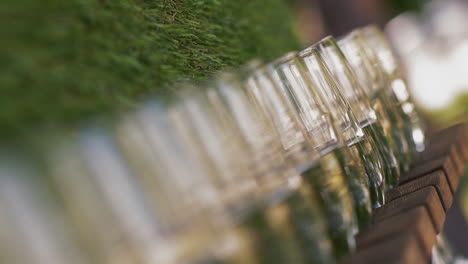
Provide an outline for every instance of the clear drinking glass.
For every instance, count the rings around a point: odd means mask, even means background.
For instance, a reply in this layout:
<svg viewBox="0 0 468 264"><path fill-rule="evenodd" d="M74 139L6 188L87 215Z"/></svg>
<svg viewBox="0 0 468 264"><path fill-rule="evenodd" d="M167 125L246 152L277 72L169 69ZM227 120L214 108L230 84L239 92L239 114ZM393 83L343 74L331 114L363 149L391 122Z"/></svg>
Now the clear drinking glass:
<svg viewBox="0 0 468 264"><path fill-rule="evenodd" d="M19 154L13 148L6 152L4 148L0 154L0 261L4 263L27 264L47 264L54 263L89 264L93 263L75 238L74 233L64 218L59 203L55 200L54 193L47 185L45 178L38 166L28 155Z"/></svg>
<svg viewBox="0 0 468 264"><path fill-rule="evenodd" d="M354 204L348 187L344 173L333 151L337 145L336 135L327 125L326 116L322 115L312 99L307 97L302 93L297 98L293 92L303 92L303 90L292 89L295 84L291 80L293 72L284 62L292 55L288 55L268 65L269 72L274 82L278 85L279 93L288 99L293 108L292 110L296 116L295 120L304 132L303 136L310 150L311 159L318 160L315 164L305 168L300 172L304 180L310 184L320 196L322 209L326 215L329 223L329 233L334 245L335 255L338 259L348 254L354 248L354 241L351 237L356 231L357 225L355 212L353 208ZM316 121L320 121L314 131L312 128L313 123L301 123L307 117L303 115L316 115ZM309 107L303 111L298 111L297 106ZM301 106L294 100L304 100ZM305 121L312 121L310 118ZM311 133L317 133L313 136Z"/></svg>
<svg viewBox="0 0 468 264"><path fill-rule="evenodd" d="M258 67L254 72L247 80L247 87L259 105L266 111L279 135L282 146L288 162L295 168L297 172L306 177L301 177L303 189L310 193L317 193L316 189L310 176L316 168L321 169L319 154L311 145L306 132L300 124L291 101L288 98L285 90L280 87L270 76L266 67ZM326 221L328 221L328 231L332 240L334 253L336 259L342 257L352 251L354 246L353 232L355 224L351 210L343 211L343 215L339 214L334 208L329 208L327 213L323 208L323 201L320 206L326 216ZM345 198L344 205L345 209L349 205L348 198ZM336 218L332 222L329 220L331 215ZM326 168L333 172L333 168ZM294 177L291 182L296 182Z"/></svg>
<svg viewBox="0 0 468 264"><path fill-rule="evenodd" d="M341 49L348 60L357 78L365 92L378 118L380 125L368 131L379 146L378 149L384 161L383 165L386 173L388 186L396 186L394 181L398 179L399 171L405 171L409 160L409 149L403 130L403 122L400 117L396 113L395 105L391 102L386 93L384 77L377 64L376 59L368 50L363 41L361 32L358 29L341 38L338 42Z"/></svg>
<svg viewBox="0 0 468 264"><path fill-rule="evenodd" d="M323 160L331 159L327 157L335 157L340 165L343 172L346 176L346 183L351 193L359 228L363 229L369 224L371 208L371 201L369 193L370 188L367 176L363 164L360 160L358 153L353 154L351 148L348 148L344 138L340 134L345 131L335 129L333 120L331 115L323 110L324 104L320 96L315 92L313 87L318 85L311 79L305 79L303 69L298 58L294 52L275 62L273 66L284 84L292 101L295 102L296 109L308 134L312 144L320 154ZM345 132L348 134L353 133L352 128ZM358 129L353 132L357 133Z"/></svg>
<svg viewBox="0 0 468 264"><path fill-rule="evenodd" d="M315 56L305 56L308 52L307 49L301 52L304 63L308 69L312 72L314 71L314 64L319 64L315 68L320 67L321 71L315 70L322 79L328 79L332 76L332 80L327 82L331 85L331 89L321 89L320 91L326 99L332 112L336 111L336 109L342 108L341 112L350 114L364 132L363 139L357 146L361 155L367 160L364 163L367 172L370 177L371 181L378 190L377 195L381 195L383 203L384 177L391 178L392 175L385 175L383 164L383 160L378 151L378 146L369 130L374 130L381 125L377 120L377 116L363 90L356 78L348 62L339 48L335 40L331 37L326 37L311 48L309 52ZM344 104L336 101L335 97L341 97Z"/></svg>
<svg viewBox="0 0 468 264"><path fill-rule="evenodd" d="M376 25L369 25L361 29L364 35L370 51L372 51L378 59L380 67L383 71L387 84L386 90L395 105L397 105L398 113L403 121L405 122L405 135L407 140L410 145L412 152L416 151L420 152L424 150L426 138L424 125L411 98L406 79L405 78L397 59L390 45L383 32Z"/></svg>
<svg viewBox="0 0 468 264"><path fill-rule="evenodd" d="M157 103L147 102L137 111L122 118L114 126L114 135L117 146L129 168L134 172L135 178L144 193L148 198L148 204L156 214L157 222L161 233L165 235L165 251L172 253L172 263L177 263L191 261L197 259L206 261L210 258L209 254L211 245L217 237L213 226L223 215L219 214L223 205L217 189L213 186L200 167L189 154L181 143L174 130L170 125L171 120L168 116L166 108Z"/></svg>
<svg viewBox="0 0 468 264"><path fill-rule="evenodd" d="M381 163L379 157L374 151L369 139L363 132L359 125L350 105L346 98L342 93L338 85L333 78L327 66L316 48L311 47L300 52L299 56L302 68L304 79L311 83L310 87L318 96L322 98L323 108L331 117L344 145L348 147L348 152L351 153L351 159L355 162L360 162L364 168L368 179L372 206L374 208L381 206L384 202L384 197L383 192L384 186L383 175L381 171Z"/></svg>
<svg viewBox="0 0 468 264"><path fill-rule="evenodd" d="M185 124L184 129L191 133L198 145L198 147L203 154L204 162L209 163L212 171L210 175L214 180L217 187L225 198L223 199L225 204L234 211L239 210L239 214L245 209L237 207L248 204L258 197L258 184L257 179L253 176L254 172L249 166L250 161L246 157L251 153L246 141L241 136L235 124L228 115L223 115L220 111L219 107L213 102L217 96L215 89L207 89L202 93L195 93L183 96L178 105L173 107L182 113L178 117L184 120L178 123L180 125Z"/></svg>
<svg viewBox="0 0 468 264"><path fill-rule="evenodd" d="M246 87L257 105L266 113L278 135L286 161L297 171L302 171L315 164L318 157L318 153L310 145L305 132L299 122L292 104L287 97L283 90L271 79L265 67L259 67L252 69L253 73L247 78L245 87Z"/></svg>
<svg viewBox="0 0 468 264"><path fill-rule="evenodd" d="M286 164L284 155L281 151L281 146L276 133L267 117L251 101L248 95L242 86L242 77L230 72L219 75L214 84L214 88L207 92L210 101L219 120L226 122L226 128L237 134L245 145L242 149L246 152L246 155L238 158L244 159L257 183L259 195L267 195L278 188L283 182L286 175L292 171Z"/></svg>
<svg viewBox="0 0 468 264"><path fill-rule="evenodd" d="M79 240L85 245L95 263L157 263L169 260L164 254L156 254L167 241L162 242L164 236L160 231L159 221L149 206L145 194L132 173L126 165L125 161L118 151L109 133L104 129L92 127L81 132L66 134L56 138L54 146L45 151L44 165L50 178L49 180L57 191L64 204L64 212L78 235Z"/></svg>

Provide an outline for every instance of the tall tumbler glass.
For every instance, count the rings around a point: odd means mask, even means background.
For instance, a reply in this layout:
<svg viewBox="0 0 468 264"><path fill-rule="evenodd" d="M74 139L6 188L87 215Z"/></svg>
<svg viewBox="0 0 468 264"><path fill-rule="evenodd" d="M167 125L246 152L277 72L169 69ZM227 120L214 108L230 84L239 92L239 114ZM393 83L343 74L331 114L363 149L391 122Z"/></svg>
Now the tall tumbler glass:
<svg viewBox="0 0 468 264"><path fill-rule="evenodd" d="M392 183L398 179L399 173L396 169L384 164L384 160L378 151L379 146L374 137L371 137L377 133L371 133L371 131L381 131L382 129L376 113L371 106L369 100L357 79L349 63L334 39L331 37L326 37L315 45L311 50L315 50L315 57L327 66L334 80L335 87L339 94L346 100L349 110L353 112L359 126L364 132L368 140L364 141L364 145L361 149L362 154L368 156L371 162L365 164L369 166L369 171L376 168L379 168L380 175L375 175L374 180L379 179L383 180L385 176L386 183L391 183L385 188L391 188ZM385 167L390 174L386 174ZM307 66L307 61L305 60Z"/></svg>
<svg viewBox="0 0 468 264"><path fill-rule="evenodd" d="M328 167L321 161L318 153L311 144L307 134L300 123L295 111L294 107L282 85L278 83L270 76L267 67L259 67L255 71L247 80L247 86L257 101L268 114L272 121L280 137L284 152L292 166L294 166L298 173L302 175L303 183L312 193L317 193L314 175L318 169L322 175L326 175L331 178L341 171L337 162L328 163ZM327 199L326 204L336 204L326 209L324 203L322 196L320 206L325 214L328 222L328 232L332 240L335 258L339 259L350 253L354 248L354 241L353 234L355 230L355 218L352 208L352 203L349 202L349 194L343 193L339 193L344 195L343 202ZM339 180L332 188L336 187L341 190L347 191L346 187L343 187L343 182ZM336 207L344 208L341 213L336 211ZM338 197L337 200L342 199Z"/></svg>
<svg viewBox="0 0 468 264"><path fill-rule="evenodd" d="M340 258L348 254L354 248L354 240L349 237L356 232L357 225L356 220L356 215L353 209L353 201L347 185L344 173L332 151L336 145L336 142L330 141L336 135L331 135L332 131L325 129L315 131L317 138L311 138L306 126L303 125L300 113L293 109L295 118L304 134L303 136L310 150L310 158L318 161L302 169L301 174L305 181L311 184L311 185L320 196L322 209L325 213L329 222L329 233L334 244L335 256ZM282 59L268 65L268 70L271 77L279 89L279 93L286 98L293 107L295 107L294 99L290 94L290 87L285 75L289 73L284 72L278 67ZM319 152L318 145L322 145L324 151Z"/></svg>
<svg viewBox="0 0 468 264"><path fill-rule="evenodd" d="M323 99L324 109L333 117L333 121L341 133L343 140L355 159L361 161L365 169L369 182L372 207L375 208L381 206L384 202L384 181L380 157L375 153L370 140L358 124L357 119L353 112L350 104L339 88L326 64L317 49L313 48L302 50L299 55L305 79L316 84L309 87Z"/></svg>
<svg viewBox="0 0 468 264"><path fill-rule="evenodd" d="M420 152L425 149L426 137L425 127L418 113L410 94L406 80L396 57L387 39L382 31L376 25L370 25L362 28L365 37L368 44L367 46L376 56L378 58L379 64L384 73L387 82L387 86L386 90L396 106L397 104L398 113L405 122L405 135L413 152L417 151Z"/></svg>
<svg viewBox="0 0 468 264"><path fill-rule="evenodd" d="M161 243L158 221L148 205L144 193L133 177L123 158L117 150L108 131L93 127L76 133L66 133L55 138L55 145L45 151L44 165L51 182L63 201L65 214L76 230L79 238L87 248L96 263L151 263L164 261L163 255L156 254Z"/></svg>
<svg viewBox="0 0 468 264"><path fill-rule="evenodd" d="M0 263L33 264L68 263L73 264L85 264L98 263L89 256L77 239L76 234L70 224L64 216L63 211L53 189L48 186L46 178L33 156L18 152L16 148L8 149L7 153L4 148L0 154L0 259Z"/></svg>
<svg viewBox="0 0 468 264"><path fill-rule="evenodd" d="M127 165L134 173L135 179L148 199L147 204L157 215L156 219L160 232L165 235L164 248L159 249L170 253L171 261L175 263L193 261L194 259L205 260L209 259L208 253L212 243L216 238L213 227L209 223L216 216L205 213L210 209L214 211L222 206L217 189L211 184L197 163L190 156L169 124L166 107L154 102L147 102L134 112L121 117L114 125L113 129L115 141Z"/></svg>
<svg viewBox="0 0 468 264"><path fill-rule="evenodd" d="M361 32L357 30L350 33L339 40L338 44L348 60L357 78L368 97L381 125L368 132L373 133L379 133L372 136L379 145L379 150L386 166L387 174L391 175L392 171L405 171L409 160L409 148L403 130L403 122L397 113L395 105L391 102L386 93L384 77L376 63L375 57L371 55L365 47L362 40ZM392 178L398 178L396 173Z"/></svg>
<svg viewBox="0 0 468 264"><path fill-rule="evenodd" d="M353 153L353 149L348 147L343 136L341 136L345 131L336 129L331 115L327 112L323 110L324 104L320 96L315 92L313 87L318 85L311 79L306 80L304 77L304 71L298 58L295 53L290 53L272 64L281 80L296 108L297 113L309 136L311 143L320 154L323 160L331 159L327 157L334 157L340 165L342 170L346 176L345 180L353 199L354 206L359 228L363 229L369 224L371 207L371 201L369 193L370 188L366 172L357 152ZM349 134L353 132L350 128L346 133L354 139L358 136ZM359 134L359 130L353 131Z"/></svg>

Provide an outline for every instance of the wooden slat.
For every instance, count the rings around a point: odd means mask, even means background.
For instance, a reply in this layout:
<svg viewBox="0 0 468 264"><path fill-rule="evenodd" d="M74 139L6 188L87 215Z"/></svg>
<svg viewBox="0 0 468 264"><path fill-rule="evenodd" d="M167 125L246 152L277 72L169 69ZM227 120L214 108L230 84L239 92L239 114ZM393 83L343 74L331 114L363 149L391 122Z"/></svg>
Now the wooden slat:
<svg viewBox="0 0 468 264"><path fill-rule="evenodd" d="M426 255L420 245L418 237L415 232L405 232L398 236L394 236L386 240L381 243L377 243L372 246L358 252L343 262L343 264L425 264L429 263L430 258Z"/></svg>
<svg viewBox="0 0 468 264"><path fill-rule="evenodd" d="M439 132L430 137L430 142L426 150L418 156L410 167L409 171L400 177L399 187L386 192L386 204L373 212L372 223L370 227L356 235L357 247L357 252L343 263L351 264L358 263L400 264L429 263L432 249L436 242L436 235L442 231L445 220L445 214L451 208L457 188L468 158L468 136L465 124L459 124Z"/></svg>
<svg viewBox="0 0 468 264"><path fill-rule="evenodd" d="M442 156L433 160L417 165L410 169L410 171L404 174L400 178L400 184L406 183L415 179L437 171L442 170L449 184L452 193L454 193L458 186L459 180L461 175L456 168L450 156Z"/></svg>
<svg viewBox="0 0 468 264"><path fill-rule="evenodd" d="M446 140L442 141L442 140L435 141L433 140L426 150L418 156L412 164L411 167L412 168L420 166L421 164L425 164L434 160L438 158L445 157L449 157L452 161L457 173L461 175L464 171L465 161L463 157L459 152L457 146L459 146L456 141L450 140Z"/></svg>
<svg viewBox="0 0 468 264"><path fill-rule="evenodd" d="M468 136L466 124L462 123L459 123L448 128L440 131L431 136L429 141L429 145L433 144L437 142L446 142L448 141L456 143L457 151L464 161L467 162L468 160Z"/></svg>
<svg viewBox="0 0 468 264"><path fill-rule="evenodd" d="M430 216L431 216L431 220L437 233L441 232L445 219L445 212L443 208L442 203L437 193L437 189L432 186L429 186L396 199L375 210L373 213L372 222L377 223L396 215L405 213L411 209L421 206L423 206L427 209Z"/></svg>
<svg viewBox="0 0 468 264"><path fill-rule="evenodd" d="M429 186L433 186L436 189L443 206L446 213L451 206L453 201L453 195L444 173L443 171L439 170L429 174L412 180L405 183L390 191L386 192L386 199L387 203L392 201L398 198L408 194L422 189Z"/></svg>
<svg viewBox="0 0 468 264"><path fill-rule="evenodd" d="M424 206L420 206L409 210L407 212L390 217L376 224L361 232L356 236L357 250L360 251L373 246L378 243L381 243L387 240L391 239L395 236L400 236L406 233L410 233L414 232L418 239L419 246L423 251L424 255L429 256L431 255L432 247L434 246L436 238L436 232L432 223L430 215Z"/></svg>

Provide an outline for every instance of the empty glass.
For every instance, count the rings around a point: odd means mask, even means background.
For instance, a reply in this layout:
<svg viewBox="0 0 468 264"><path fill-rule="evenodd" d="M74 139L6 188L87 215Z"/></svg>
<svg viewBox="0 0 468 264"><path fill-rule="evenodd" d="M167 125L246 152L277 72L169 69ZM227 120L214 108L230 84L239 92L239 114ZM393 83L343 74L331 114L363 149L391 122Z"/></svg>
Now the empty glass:
<svg viewBox="0 0 468 264"><path fill-rule="evenodd" d="M362 39L362 35L360 31L356 30L341 38L338 42L342 51L348 60L357 78L370 102L372 107L376 114L379 125L368 131L379 146L378 149L384 161L384 167L386 175L390 175L387 182L389 187L395 186L399 175L399 171L404 172L409 164L409 148L403 130L403 122L396 113L395 105L389 99L384 88L385 84L384 78L378 67L375 57L370 54Z"/></svg>
<svg viewBox="0 0 468 264"><path fill-rule="evenodd" d="M312 87L317 85L312 80L308 80L303 77L304 72L297 57L292 53L282 58L275 66L278 76L283 77L282 82L285 83L292 100L295 102L296 108L313 146L315 147L322 157L335 156L347 177L346 178L347 183L353 197L355 210L360 228L364 228L369 223L370 209L369 184L362 162L360 162L359 155L353 157L352 150L346 147L345 141L341 134L341 130L336 131L334 125L332 118L329 114L322 109L324 105L319 96L314 91ZM351 128L345 133L349 134L353 132ZM327 154L333 151L333 155Z"/></svg>
<svg viewBox="0 0 468 264"><path fill-rule="evenodd" d="M55 145L46 152L45 161L45 166L51 182L64 202L64 211L69 221L77 231L78 237L87 248L95 263L156 263L168 260L167 255L155 253L160 250L159 246L165 247L167 241L163 240L154 212L148 205L145 194L127 166L124 159L117 151L111 137L105 130L90 128L83 132L55 138ZM166 263L175 263L170 260Z"/></svg>
<svg viewBox="0 0 468 264"><path fill-rule="evenodd" d="M316 48L311 47L300 52L299 55L303 76L310 83L309 87L317 94L317 96L322 98L323 108L331 117L344 145L348 147L348 151L351 156L342 162L350 163L349 158L355 163L360 163L364 168L367 176L370 193L370 199L373 208L379 207L384 203L383 188L383 178L379 156L374 153L369 140L358 125L356 119L349 103L343 95L337 84L333 78L327 66Z"/></svg>
<svg viewBox="0 0 468 264"><path fill-rule="evenodd" d="M283 179L293 172L287 164L284 156L281 150L281 145L278 136L266 114L249 96L248 91L243 86L242 80L243 76L239 76L232 73L224 73L217 78L216 83L216 92L210 95L211 102L215 107L216 112L222 120L230 120L237 129L236 130L242 137L247 146L246 149L250 153L249 157L243 157L249 159L250 167L254 176L257 180L260 187L265 188L267 193L271 190L267 187L271 185L273 190L277 187L273 184Z"/></svg>
<svg viewBox="0 0 468 264"><path fill-rule="evenodd" d="M311 184L320 195L322 206L330 225L329 232L334 244L336 257L340 258L349 253L354 246L353 240L348 237L356 232L356 213L353 208L354 204L347 183L344 173L336 156L335 151L339 145L335 132L330 125L328 117L324 115L315 100L296 82L300 79L295 78L295 65L289 65L288 63L291 58L295 58L295 54L289 54L268 65L269 72L276 84L278 84L281 93L286 96L292 103L296 110L294 110L300 121L300 125L305 132L304 137L311 149L310 154L311 159L318 159L317 163L301 171L302 177ZM366 193L367 189L361 186L353 186L360 188L352 191ZM359 209L361 209L362 204L356 204ZM370 207L367 211L367 218L368 218Z"/></svg>
<svg viewBox="0 0 468 264"><path fill-rule="evenodd" d="M392 99L394 104L397 105L398 112L405 124L405 135L407 140L410 145L412 152L417 151L422 152L425 148L426 137L423 123L411 98L406 81L394 53L383 32L376 25L370 25L362 28L365 39L368 44L369 51L372 51L378 59L379 65L383 71L387 84L387 88L386 89L389 94L389 98Z"/></svg>
<svg viewBox="0 0 468 264"><path fill-rule="evenodd" d="M62 213L59 203L55 200L54 193L48 186L44 176L38 166L28 157L18 154L13 148L8 151L0 153L0 259L0 263L29 264L33 263L42 264L59 264L63 263L80 264L89 264L93 263L84 250L75 238L73 229L68 224Z"/></svg>
<svg viewBox="0 0 468 264"><path fill-rule="evenodd" d="M287 99L286 95L270 77L265 67L257 67L252 74L248 77L245 85L255 102L266 114L270 119L279 138L282 148L282 152L291 167L300 172L313 165L318 157L318 153L312 149L300 124L294 111L292 103Z"/></svg>
<svg viewBox="0 0 468 264"><path fill-rule="evenodd" d="M355 210L358 217L359 226L361 229L366 227L370 218L370 205L377 207L383 204L382 177L376 177L377 181L371 177L379 174L378 169L370 170L371 166L367 165L367 172L363 163L370 163L368 156L361 155L362 151L359 146L366 139L346 105L345 98L341 97L334 87L333 81L325 65L315 58L311 48L300 53L300 59L292 57L285 63L284 67L289 67L290 74L288 78L294 95L295 101L302 105L298 107L300 114L307 125L311 138L322 140L322 145L315 143L319 150L324 153L334 148L334 153L347 177L347 183L351 191L354 201ZM325 101L320 91L324 89L330 103L342 105L331 109ZM323 141L319 134L329 135L327 140ZM368 175L369 170L372 174Z"/></svg>
<svg viewBox="0 0 468 264"><path fill-rule="evenodd" d="M328 82L334 85L329 89L321 89L320 92L324 94L332 113L338 109L343 108L342 112L351 114L358 125L364 132L363 139L357 146L362 156L367 160L364 164L371 181L379 190L376 194L381 195L383 203L384 178L387 182L391 182L388 178L392 179L395 173L389 175L385 175L383 160L378 151L378 144L371 136L376 133L369 133L369 130L374 130L381 125L377 119L377 115L370 105L369 101L359 83L353 73L351 67L338 46L335 40L331 37L327 37L322 40L310 48L315 56L315 61L319 61L329 69L329 74L322 77L326 79L332 76L334 81ZM303 56L303 60L308 69L314 71L312 56ZM342 97L341 102L335 99L336 96ZM303 53L306 54L307 48ZM327 71L318 71L322 73ZM343 122L342 126L347 124Z"/></svg>
<svg viewBox="0 0 468 264"><path fill-rule="evenodd" d="M209 258L206 254L209 250L210 245L215 238L208 216L215 220L219 220L222 216L219 208L223 206L217 190L209 181L200 167L181 144L170 125L170 120L164 107L155 103L147 103L134 114L129 114L117 122L113 129L117 146L129 167L134 173L136 180L148 198L148 204L157 215L156 219L161 233L165 235L166 245L174 255L172 262L176 263Z"/></svg>
<svg viewBox="0 0 468 264"><path fill-rule="evenodd" d="M307 135L304 131L298 120L291 102L287 96L287 91L281 87L269 76L268 71L265 67L259 67L255 71L247 81L247 85L253 93L260 104L266 109L273 121L283 144L284 151L287 155L295 168L303 177L303 184L310 188L310 192L314 193L322 191L317 186L321 184L315 182L325 177L338 180L329 185L330 192L339 189L340 193L336 194L320 193L321 197L321 202L320 207L325 213L328 224L328 231L333 242L335 258L341 258L353 250L354 246L355 218L352 208L352 202L350 203L349 194L341 179L341 170L335 159L331 158L331 162L319 161L320 158L317 151L313 149ZM327 178L323 182L328 182ZM341 208L342 212L338 212Z"/></svg>

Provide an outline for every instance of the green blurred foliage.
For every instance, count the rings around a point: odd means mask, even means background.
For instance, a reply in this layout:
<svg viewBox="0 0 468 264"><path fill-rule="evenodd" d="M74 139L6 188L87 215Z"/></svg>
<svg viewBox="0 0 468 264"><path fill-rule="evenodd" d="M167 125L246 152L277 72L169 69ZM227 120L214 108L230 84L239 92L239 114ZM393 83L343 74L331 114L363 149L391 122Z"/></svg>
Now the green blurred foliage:
<svg viewBox="0 0 468 264"><path fill-rule="evenodd" d="M424 0L387 0L387 6L389 6L389 10L391 17L395 16L407 11L420 11L425 2L428 2Z"/></svg>
<svg viewBox="0 0 468 264"><path fill-rule="evenodd" d="M139 99L152 94L156 97L165 98L173 93L173 81L200 80L208 77L214 72L228 66L238 66L255 57L269 60L299 46L298 39L293 31L291 14L284 0L125 0L7 0L0 2L0 32L2 36L0 43L0 138L26 133L41 126L53 124L75 124L79 121L103 113L132 108Z"/></svg>
<svg viewBox="0 0 468 264"><path fill-rule="evenodd" d="M427 114L431 117L438 127L447 127L455 123L464 122L468 123L468 93L465 93L458 96L457 97L452 104L439 110L432 111Z"/></svg>

